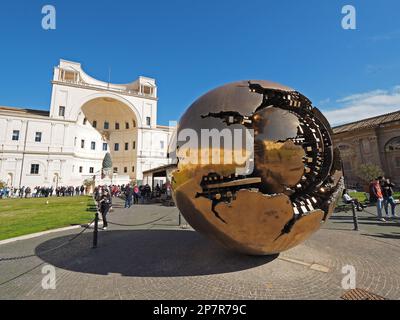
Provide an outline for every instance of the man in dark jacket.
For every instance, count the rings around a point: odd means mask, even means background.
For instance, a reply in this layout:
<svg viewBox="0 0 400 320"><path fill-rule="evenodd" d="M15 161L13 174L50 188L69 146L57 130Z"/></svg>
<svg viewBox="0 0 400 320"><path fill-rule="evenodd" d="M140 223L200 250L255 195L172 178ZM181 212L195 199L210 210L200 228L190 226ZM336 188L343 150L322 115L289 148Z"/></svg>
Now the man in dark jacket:
<svg viewBox="0 0 400 320"><path fill-rule="evenodd" d="M125 208L130 208L132 204L133 190L131 186L129 185L128 184L125 188Z"/></svg>
<svg viewBox="0 0 400 320"><path fill-rule="evenodd" d="M394 199L393 196L393 187L395 187L395 185L387 178L383 178L380 182L381 187L383 196L383 203L385 210L387 219L388 217L389 219L388 205L390 204L391 208L391 212L392 218L396 218L395 211L396 204Z"/></svg>
<svg viewBox="0 0 400 320"><path fill-rule="evenodd" d="M100 207L100 211L102 215L103 225L103 230L107 230L108 226L107 217L107 215L111 207L112 203L111 197L109 192L107 191L109 190L105 190L99 201Z"/></svg>

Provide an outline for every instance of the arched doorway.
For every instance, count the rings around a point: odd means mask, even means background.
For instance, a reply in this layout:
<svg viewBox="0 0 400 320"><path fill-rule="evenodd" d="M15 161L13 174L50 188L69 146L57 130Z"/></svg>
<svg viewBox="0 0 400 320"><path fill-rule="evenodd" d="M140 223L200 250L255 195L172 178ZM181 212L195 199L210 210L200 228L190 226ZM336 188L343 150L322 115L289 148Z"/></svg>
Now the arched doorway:
<svg viewBox="0 0 400 320"><path fill-rule="evenodd" d="M394 181L398 183L400 183L400 137L396 137L390 140L389 140L385 146L385 157L388 170L387 175L389 177Z"/></svg>
<svg viewBox="0 0 400 320"><path fill-rule="evenodd" d="M137 125L139 122L135 113L130 106L119 100L109 97L103 97L99 98L95 98L83 104L81 108L82 113L81 117L78 121L88 122L102 135L103 143L99 148L105 153L110 152L113 164L112 174L117 178L112 180L117 184L121 184L118 181L136 180L137 147L138 135L138 130Z"/></svg>
<svg viewBox="0 0 400 320"><path fill-rule="evenodd" d="M12 186L13 188L13 175L12 173L8 173L7 175L6 182L7 187L11 188Z"/></svg>

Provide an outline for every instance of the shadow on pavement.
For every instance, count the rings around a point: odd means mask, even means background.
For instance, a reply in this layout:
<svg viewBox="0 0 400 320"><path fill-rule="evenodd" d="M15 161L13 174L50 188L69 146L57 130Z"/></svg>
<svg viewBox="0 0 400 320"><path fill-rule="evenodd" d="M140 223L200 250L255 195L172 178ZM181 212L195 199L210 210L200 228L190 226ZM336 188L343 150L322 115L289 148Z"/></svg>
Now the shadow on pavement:
<svg viewBox="0 0 400 320"><path fill-rule="evenodd" d="M117 231L99 232L99 243L97 249L92 249L92 233L86 233L76 240L65 246L52 252L40 254L46 250L53 248L68 240L71 236L61 237L49 240L36 247L35 252L40 259L56 267L72 271L93 274L106 275L110 273L116 273L126 276L149 277L170 277L207 275L234 272L252 268L266 264L276 259L279 255L258 257L238 254L225 249L204 238L197 233L192 231L162 230L134 230L124 231Z"/></svg>

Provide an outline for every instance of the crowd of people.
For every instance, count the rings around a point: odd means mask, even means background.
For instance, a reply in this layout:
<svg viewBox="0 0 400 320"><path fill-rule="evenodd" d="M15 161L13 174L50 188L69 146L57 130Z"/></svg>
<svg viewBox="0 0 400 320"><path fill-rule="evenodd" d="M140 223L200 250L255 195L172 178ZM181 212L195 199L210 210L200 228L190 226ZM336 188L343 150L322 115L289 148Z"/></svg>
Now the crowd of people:
<svg viewBox="0 0 400 320"><path fill-rule="evenodd" d="M130 208L134 204L144 203L154 198L162 197L162 195L171 196L171 185L167 182L161 187L157 184L153 191L149 184L139 186L130 184L124 185L96 186L94 190L94 198L97 203L100 212L102 216L103 224L103 230L107 230L108 226L107 216L112 207L112 197L119 197L125 200L124 208Z"/></svg>
<svg viewBox="0 0 400 320"><path fill-rule="evenodd" d="M390 219L394 219L398 218L396 215L396 202L394 198L394 190L395 185L387 178L381 176L377 178L372 180L369 185L369 204L375 204L377 209L377 217L380 221L385 222ZM360 203L357 199L353 198L349 195L346 189L343 192L343 201L348 204L353 204L358 211L362 211L366 206ZM383 217L383 210L385 210L386 218ZM390 205L390 211L388 210Z"/></svg>
<svg viewBox="0 0 400 320"><path fill-rule="evenodd" d="M53 186L48 187L42 186L37 186L32 188L28 186L27 187L23 186L21 188L11 187L6 186L0 189L0 198L26 198L47 197L58 196L56 197L74 196L87 195L87 188L82 185L80 186L63 186L54 188Z"/></svg>

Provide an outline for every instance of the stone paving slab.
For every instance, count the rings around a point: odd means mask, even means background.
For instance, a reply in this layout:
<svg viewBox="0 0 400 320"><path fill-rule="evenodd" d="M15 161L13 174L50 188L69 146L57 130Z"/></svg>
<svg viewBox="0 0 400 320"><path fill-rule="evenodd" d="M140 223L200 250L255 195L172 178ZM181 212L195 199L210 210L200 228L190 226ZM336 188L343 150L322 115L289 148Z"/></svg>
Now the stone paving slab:
<svg viewBox="0 0 400 320"><path fill-rule="evenodd" d="M35 257L17 261L0 261L0 299L201 299L339 299L346 291L340 286L343 278L342 267L352 264L357 272L356 283L358 287L390 299L400 299L400 246L398 239L374 237L380 233L394 237L399 230L396 224L371 224L366 215L366 221L360 220L360 232L351 232L351 214L336 214L317 234L303 244L279 255L266 257L253 257L236 254L223 248L190 229L183 229L178 226L178 212L176 208L153 205L143 205L124 210L118 200L114 211L109 217L114 223L138 225L129 227L111 225L109 230L100 232L98 249L92 249L92 232L88 231L71 243L52 252L40 254L48 249L56 247L75 235L78 231L67 231L0 246L0 257L37 253ZM43 275L40 270L46 263L56 268L56 290L44 290L41 285ZM40 264L37 268L10 282L2 283ZM145 225L144 223L158 219L156 223Z"/></svg>

